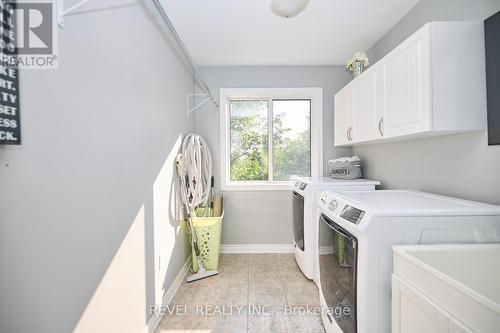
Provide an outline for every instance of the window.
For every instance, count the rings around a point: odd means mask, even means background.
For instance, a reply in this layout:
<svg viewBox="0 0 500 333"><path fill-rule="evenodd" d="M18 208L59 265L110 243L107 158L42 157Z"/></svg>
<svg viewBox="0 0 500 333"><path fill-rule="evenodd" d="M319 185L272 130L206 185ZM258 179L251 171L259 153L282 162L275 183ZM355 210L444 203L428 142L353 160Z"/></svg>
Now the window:
<svg viewBox="0 0 500 333"><path fill-rule="evenodd" d="M221 180L222 190L266 190L289 189L295 178L301 176L317 176L321 174L321 140L320 125L322 93L321 88L289 88L285 89L221 89Z"/></svg>

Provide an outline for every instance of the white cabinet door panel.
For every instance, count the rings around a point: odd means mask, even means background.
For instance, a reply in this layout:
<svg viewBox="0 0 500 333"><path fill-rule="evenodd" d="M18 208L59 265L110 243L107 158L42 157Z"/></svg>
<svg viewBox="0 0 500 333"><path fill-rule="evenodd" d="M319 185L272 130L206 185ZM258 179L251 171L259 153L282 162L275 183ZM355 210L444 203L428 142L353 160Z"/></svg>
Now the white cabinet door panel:
<svg viewBox="0 0 500 333"><path fill-rule="evenodd" d="M392 333L418 333L423 332L434 333L443 332L440 328L441 324L439 315L434 306L421 297L410 287L395 275L392 278Z"/></svg>
<svg viewBox="0 0 500 333"><path fill-rule="evenodd" d="M354 142L358 142L367 141L380 138L379 126L380 115L377 108L379 96L378 91L378 86L379 74L376 68L371 68L360 76L353 85L353 127L351 135Z"/></svg>
<svg viewBox="0 0 500 333"><path fill-rule="evenodd" d="M415 133L431 130L430 68L429 45L429 29L423 29L406 41L385 59L382 65L384 74L384 110L383 129L385 137L390 137Z"/></svg>
<svg viewBox="0 0 500 333"><path fill-rule="evenodd" d="M423 332L434 333L473 333L471 331L424 295L411 286L395 274L392 274L392 333L419 333Z"/></svg>
<svg viewBox="0 0 500 333"><path fill-rule="evenodd" d="M336 146L348 144L350 143L350 134L352 127L352 104L353 90L352 85L348 85L335 95L334 100L334 140Z"/></svg>

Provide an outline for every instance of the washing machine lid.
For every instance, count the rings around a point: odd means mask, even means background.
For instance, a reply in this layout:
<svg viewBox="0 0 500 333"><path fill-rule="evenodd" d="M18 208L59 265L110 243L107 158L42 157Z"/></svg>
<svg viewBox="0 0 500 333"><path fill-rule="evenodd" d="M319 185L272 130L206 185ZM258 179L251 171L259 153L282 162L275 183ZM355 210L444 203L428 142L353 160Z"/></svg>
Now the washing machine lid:
<svg viewBox="0 0 500 333"><path fill-rule="evenodd" d="M412 215L416 216L427 215L496 215L500 216L500 206L486 204L423 192L407 190L379 190L375 191L352 191L333 194L337 196L351 206L365 210L370 210L379 215L390 216Z"/></svg>

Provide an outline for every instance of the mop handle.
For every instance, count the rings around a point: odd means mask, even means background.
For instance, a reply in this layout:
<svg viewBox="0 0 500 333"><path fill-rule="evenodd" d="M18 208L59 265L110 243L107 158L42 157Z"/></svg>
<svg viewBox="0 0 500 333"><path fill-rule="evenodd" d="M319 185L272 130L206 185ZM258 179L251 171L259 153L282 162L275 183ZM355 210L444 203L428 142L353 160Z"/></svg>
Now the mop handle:
<svg viewBox="0 0 500 333"><path fill-rule="evenodd" d="M200 256L200 251L197 238L196 232L193 225L191 216L190 214L188 218L189 224L189 226L191 230L191 237L196 256Z"/></svg>

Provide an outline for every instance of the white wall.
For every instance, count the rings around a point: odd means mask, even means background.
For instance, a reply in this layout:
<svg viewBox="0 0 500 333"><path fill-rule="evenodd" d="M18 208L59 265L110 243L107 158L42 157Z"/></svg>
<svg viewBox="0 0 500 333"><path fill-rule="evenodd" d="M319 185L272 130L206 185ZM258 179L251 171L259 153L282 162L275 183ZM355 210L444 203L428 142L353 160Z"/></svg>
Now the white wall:
<svg viewBox="0 0 500 333"><path fill-rule="evenodd" d="M396 143L388 143L355 147L354 152L365 161L365 176L382 181L383 188L410 188L496 204L500 204L500 146L487 146L487 131ZM372 60L378 60L427 22L432 21L463 20L483 20L500 9L500 0L421 0L404 18L368 51Z"/></svg>
<svg viewBox="0 0 500 333"><path fill-rule="evenodd" d="M212 92L218 96L220 88L271 88L294 87L323 87L323 141L324 169L326 173L328 159L344 156L351 153L350 149L342 148L334 148L333 143L333 95L350 80L350 76L342 66L244 66L240 67L201 67L201 72ZM254 192L225 192L225 215L222 240L223 244L288 244L292 243L291 200L291 191L256 191ZM214 162L214 172L216 179L216 189L220 189L220 180L219 165L220 159L219 144L219 110L211 104L196 112L196 131L206 139L212 151Z"/></svg>
<svg viewBox="0 0 500 333"><path fill-rule="evenodd" d="M194 84L192 76L175 50L150 0L110 0L105 2L90 1L73 15L67 16L64 29L59 31L59 48L60 69L51 71L42 70L25 71L20 74L20 86L23 146L0 146L0 332L28 333L91 332L140 332L148 321L148 305L154 302L154 252L153 225L163 225L163 255L167 260L163 269L167 288L187 258L185 234L172 216L160 212L153 204L169 206L173 179L169 167L162 167L169 156L176 151L179 137L194 128L194 118L186 116L185 94L192 92Z"/></svg>

